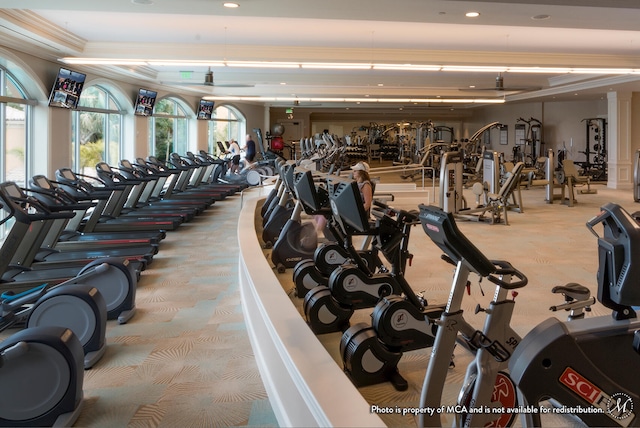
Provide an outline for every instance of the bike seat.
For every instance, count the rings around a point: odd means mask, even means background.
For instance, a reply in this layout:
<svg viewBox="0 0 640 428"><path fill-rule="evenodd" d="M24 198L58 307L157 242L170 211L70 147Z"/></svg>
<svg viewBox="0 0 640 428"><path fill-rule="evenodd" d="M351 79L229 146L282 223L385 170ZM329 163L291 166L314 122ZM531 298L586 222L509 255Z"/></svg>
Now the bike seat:
<svg viewBox="0 0 640 428"><path fill-rule="evenodd" d="M590 296L590 291L588 288L577 283L568 283L562 286L556 286L552 288L552 293L560 293L572 299L579 300L584 300Z"/></svg>

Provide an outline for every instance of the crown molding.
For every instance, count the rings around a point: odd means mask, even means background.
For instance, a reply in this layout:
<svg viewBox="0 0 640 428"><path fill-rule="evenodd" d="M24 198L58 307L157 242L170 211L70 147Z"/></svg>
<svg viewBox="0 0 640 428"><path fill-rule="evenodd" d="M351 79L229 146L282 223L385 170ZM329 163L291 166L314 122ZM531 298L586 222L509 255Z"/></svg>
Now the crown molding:
<svg viewBox="0 0 640 428"><path fill-rule="evenodd" d="M0 33L3 33L5 40L10 41L13 39L22 42L18 47L23 50L25 42L47 51L60 55L61 53L75 55L82 53L87 42L86 40L43 18L32 11L19 9L0 9Z"/></svg>
<svg viewBox="0 0 640 428"><path fill-rule="evenodd" d="M279 61L312 62L322 57L325 62L402 63L477 65L496 65L552 67L556 66L596 68L606 64L607 68L636 68L640 65L636 56L593 54L583 54L480 51L397 49L334 48L301 46L232 45L214 44L129 43L87 42L82 55L86 57L135 59L149 59L239 61Z"/></svg>

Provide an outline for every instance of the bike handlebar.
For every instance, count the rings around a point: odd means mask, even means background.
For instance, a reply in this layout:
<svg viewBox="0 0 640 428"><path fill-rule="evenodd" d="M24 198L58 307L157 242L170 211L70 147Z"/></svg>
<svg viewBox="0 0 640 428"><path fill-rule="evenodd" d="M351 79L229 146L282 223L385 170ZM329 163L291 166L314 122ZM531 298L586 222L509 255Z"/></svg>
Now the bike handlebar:
<svg viewBox="0 0 640 428"><path fill-rule="evenodd" d="M513 267L509 262L500 260L492 260L491 262L498 268L487 277L489 281L503 288L511 290L526 286L528 282L528 278L524 274ZM508 275L515 276L518 280L514 282L510 281L506 282L498 276Z"/></svg>

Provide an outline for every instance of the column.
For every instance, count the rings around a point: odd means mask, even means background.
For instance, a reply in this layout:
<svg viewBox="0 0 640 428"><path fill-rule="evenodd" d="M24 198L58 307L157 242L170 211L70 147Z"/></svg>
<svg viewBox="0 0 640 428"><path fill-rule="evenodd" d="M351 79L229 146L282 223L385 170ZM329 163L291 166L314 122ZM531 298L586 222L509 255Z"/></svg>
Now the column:
<svg viewBox="0 0 640 428"><path fill-rule="evenodd" d="M608 180L607 187L617 189L631 189L633 177L632 152L632 143L631 139L632 125L632 92L610 92L607 94L608 104L608 137L607 141L608 163Z"/></svg>

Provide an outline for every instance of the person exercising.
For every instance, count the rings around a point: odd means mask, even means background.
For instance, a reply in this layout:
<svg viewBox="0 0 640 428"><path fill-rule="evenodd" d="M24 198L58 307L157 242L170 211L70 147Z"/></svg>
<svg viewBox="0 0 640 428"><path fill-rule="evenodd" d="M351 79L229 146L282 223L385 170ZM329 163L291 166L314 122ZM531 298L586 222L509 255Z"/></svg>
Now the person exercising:
<svg viewBox="0 0 640 428"><path fill-rule="evenodd" d="M357 182L360 193L365 210L368 216L372 205L373 197L373 187L370 179L369 172L369 166L367 162L359 162L351 168L353 171L353 179Z"/></svg>
<svg viewBox="0 0 640 428"><path fill-rule="evenodd" d="M248 163L251 164L254 162L256 154L256 144L252 139L252 138L251 134L247 134L246 137L246 142L243 148L242 148L245 152L245 158Z"/></svg>
<svg viewBox="0 0 640 428"><path fill-rule="evenodd" d="M240 148L237 142L232 139L228 149L226 152L227 154L231 154L232 156L230 163L230 174L236 174L239 172L240 154Z"/></svg>
<svg viewBox="0 0 640 428"><path fill-rule="evenodd" d="M357 164L351 167L353 174L353 178L356 182L358 186L363 204L367 217L369 216L373 198L373 188L369 174L369 166L367 162L358 162ZM319 215L315 215L315 228L318 235L323 232L326 226L326 217Z"/></svg>

